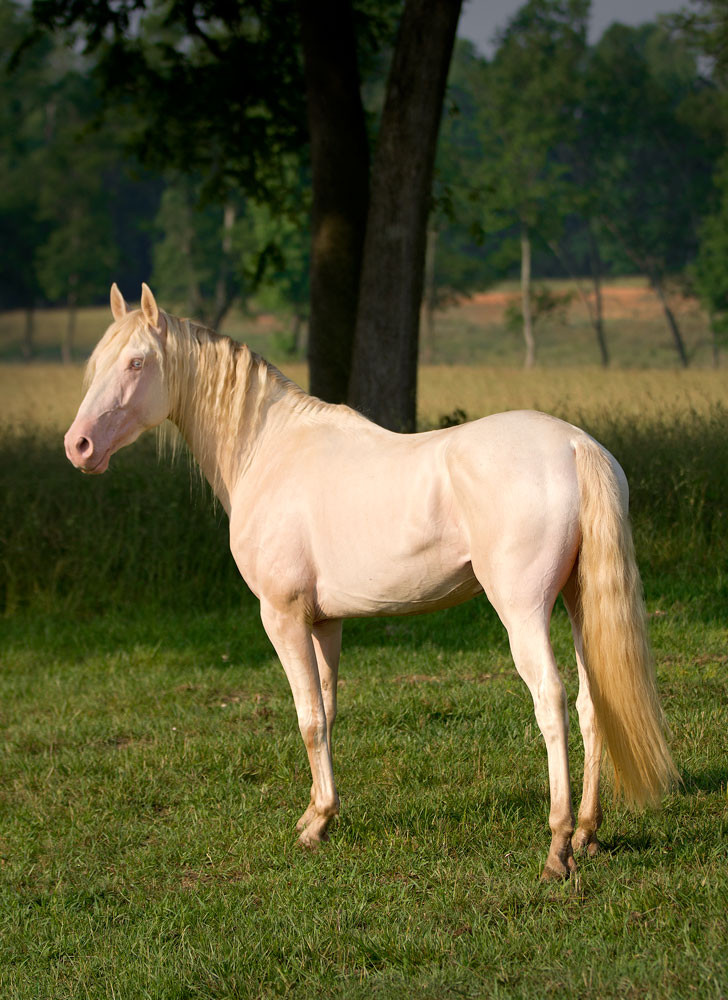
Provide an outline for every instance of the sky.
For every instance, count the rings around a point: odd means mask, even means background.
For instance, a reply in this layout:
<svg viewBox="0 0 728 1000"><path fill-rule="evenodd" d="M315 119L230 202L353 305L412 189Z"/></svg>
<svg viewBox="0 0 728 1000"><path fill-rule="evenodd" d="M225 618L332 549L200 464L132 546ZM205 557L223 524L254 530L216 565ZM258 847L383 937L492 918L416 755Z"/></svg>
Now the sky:
<svg viewBox="0 0 728 1000"><path fill-rule="evenodd" d="M470 39L484 55L491 56L493 49L491 42L495 33L506 25L508 21L526 0L464 0L458 31L459 36ZM616 21L632 26L653 20L659 13L673 13L689 5L688 0L591 0L590 42L596 41L610 24Z"/></svg>

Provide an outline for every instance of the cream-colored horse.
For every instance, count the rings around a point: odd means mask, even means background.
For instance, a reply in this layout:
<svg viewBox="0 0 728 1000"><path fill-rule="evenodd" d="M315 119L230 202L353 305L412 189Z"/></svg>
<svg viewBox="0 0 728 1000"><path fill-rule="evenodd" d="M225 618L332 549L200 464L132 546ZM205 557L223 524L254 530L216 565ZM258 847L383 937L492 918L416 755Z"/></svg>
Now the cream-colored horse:
<svg viewBox="0 0 728 1000"><path fill-rule="evenodd" d="M64 442L69 460L87 473L102 473L114 452L166 418L175 423L229 515L231 550L244 580L260 600L262 620L290 683L312 774L311 802L298 823L302 845L317 845L339 808L331 754L342 624L346 617L419 613L452 606L484 591L506 628L515 665L530 690L549 759L551 843L543 876L567 877L575 867L574 849L597 852L600 821L599 772L604 738L619 785L629 801L657 800L677 776L664 738L627 513L627 483L616 460L581 429L535 411L506 412L449 429L403 436L382 429L347 407L325 404L303 392L247 347L159 310L150 289L144 284L140 310L129 311L115 284L110 292L113 322L89 359L86 395ZM577 707L585 748L583 794L576 827L572 808L567 750L568 707L549 638L550 616L561 592L572 622L579 679Z"/></svg>

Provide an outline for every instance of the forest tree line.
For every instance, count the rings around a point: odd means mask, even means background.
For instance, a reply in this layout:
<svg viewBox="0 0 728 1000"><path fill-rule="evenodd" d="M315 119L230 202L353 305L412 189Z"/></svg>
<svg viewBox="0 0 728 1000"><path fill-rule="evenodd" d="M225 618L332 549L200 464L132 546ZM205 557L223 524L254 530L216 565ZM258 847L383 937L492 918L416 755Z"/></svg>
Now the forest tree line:
<svg viewBox="0 0 728 1000"><path fill-rule="evenodd" d="M175 0L84 4L76 0L36 0L31 6L0 0L0 23L7 53L1 94L0 213L4 265L0 274L0 308L27 310L26 353L32 354L33 308L49 303L70 308L64 355L71 357L74 308L102 300L112 279L131 291L149 280L160 300L217 328L232 305L258 305L290 313L293 345L311 320L310 351L323 397L366 402L367 347L391 352L396 379L417 360L416 343L375 327L417 323L421 299L430 311L443 302L518 274L521 281L520 315L528 364L534 362L534 313L545 306L531 284L535 276L578 276L603 364L610 362L599 293L603 279L627 273L644 274L659 297L680 364L690 362L669 296L676 286L699 296L710 317L716 357L728 331L728 110L725 72L727 0L697 0L683 15L634 28L614 23L594 45L588 43L589 0L529 0L498 35L490 60L461 38L452 44L460 0L355 0L179 3ZM413 212L424 199L426 245L398 249L424 272L407 292L418 316L405 318L387 279L402 285L401 276L367 240L374 239L411 190ZM441 17L440 48L427 50L416 20ZM412 173L424 135L433 142L434 170ZM419 61L433 77L447 72L447 90L418 96L430 84L415 72ZM382 422L406 427L414 396L410 383L401 410ZM438 113L434 124L419 120L428 102ZM419 99L395 103L407 86Z"/></svg>

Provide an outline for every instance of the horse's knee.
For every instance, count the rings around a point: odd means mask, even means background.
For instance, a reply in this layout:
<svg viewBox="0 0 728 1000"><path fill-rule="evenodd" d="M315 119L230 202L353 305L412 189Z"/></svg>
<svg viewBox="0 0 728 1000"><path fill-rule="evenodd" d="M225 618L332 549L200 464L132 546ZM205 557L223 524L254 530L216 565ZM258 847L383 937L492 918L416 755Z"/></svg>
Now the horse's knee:
<svg viewBox="0 0 728 1000"><path fill-rule="evenodd" d="M575 704L580 721L584 725L592 726L596 717L594 705L587 683L581 683L578 692Z"/></svg>
<svg viewBox="0 0 728 1000"><path fill-rule="evenodd" d="M327 746L327 727L325 714L307 712L298 717L299 730L305 746L309 753L315 753L321 750Z"/></svg>
<svg viewBox="0 0 728 1000"><path fill-rule="evenodd" d="M568 728L568 709L565 689L558 674L540 681L533 697L534 703L534 711L537 723L547 744L562 737Z"/></svg>

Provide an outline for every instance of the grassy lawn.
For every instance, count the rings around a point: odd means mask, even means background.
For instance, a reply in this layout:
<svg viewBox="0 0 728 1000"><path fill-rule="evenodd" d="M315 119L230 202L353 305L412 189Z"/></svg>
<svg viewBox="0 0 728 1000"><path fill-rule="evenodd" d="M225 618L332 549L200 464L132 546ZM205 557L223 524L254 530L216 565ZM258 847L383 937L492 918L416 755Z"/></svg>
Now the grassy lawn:
<svg viewBox="0 0 728 1000"><path fill-rule="evenodd" d="M422 423L431 426L458 406L473 416L511 405L537 405L586 424L622 461L632 484L633 518L671 744L684 784L658 811L629 812L605 795L604 851L564 886L538 882L549 839L546 759L527 690L514 672L503 629L483 599L432 616L346 623L334 754L343 811L328 845L313 855L296 848L294 826L307 801L310 777L286 681L260 625L256 604L237 577L227 550L225 517L211 504L182 458L171 469L147 439L118 455L104 478L81 478L64 458L58 432L78 405L78 369L0 366L5 425L0 434L0 733L0 998L268 998L460 997L713 998L728 997L728 424L726 380L720 373L462 370L427 368L421 378ZM554 643L573 706L576 682L567 620L560 605L552 622ZM578 800L581 749L575 714L572 719L572 785Z"/></svg>

